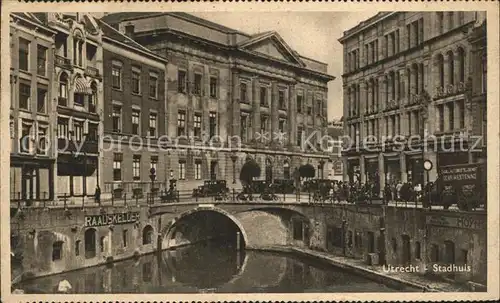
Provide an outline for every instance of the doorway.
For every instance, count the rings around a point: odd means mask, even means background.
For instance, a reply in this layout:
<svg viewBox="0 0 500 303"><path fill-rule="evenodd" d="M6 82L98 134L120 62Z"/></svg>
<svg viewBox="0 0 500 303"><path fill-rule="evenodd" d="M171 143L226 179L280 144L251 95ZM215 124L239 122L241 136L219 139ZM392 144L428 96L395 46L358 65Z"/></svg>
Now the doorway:
<svg viewBox="0 0 500 303"><path fill-rule="evenodd" d="M404 265L409 265L411 262L411 248L410 237L407 235L402 235L402 261Z"/></svg>

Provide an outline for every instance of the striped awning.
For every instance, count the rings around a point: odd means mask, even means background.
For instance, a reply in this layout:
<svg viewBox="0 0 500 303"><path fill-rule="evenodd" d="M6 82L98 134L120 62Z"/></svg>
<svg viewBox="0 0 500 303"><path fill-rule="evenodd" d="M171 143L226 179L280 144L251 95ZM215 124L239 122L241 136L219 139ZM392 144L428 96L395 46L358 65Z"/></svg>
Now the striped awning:
<svg viewBox="0 0 500 303"><path fill-rule="evenodd" d="M90 86L90 83L83 78L80 77L75 80L75 93L80 94L92 94L92 90Z"/></svg>

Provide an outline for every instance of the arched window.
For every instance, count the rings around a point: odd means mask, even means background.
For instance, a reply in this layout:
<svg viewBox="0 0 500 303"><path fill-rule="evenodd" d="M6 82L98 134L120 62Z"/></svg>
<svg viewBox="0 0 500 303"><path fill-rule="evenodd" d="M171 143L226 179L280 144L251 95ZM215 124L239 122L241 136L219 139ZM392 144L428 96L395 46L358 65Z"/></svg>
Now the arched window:
<svg viewBox="0 0 500 303"><path fill-rule="evenodd" d="M413 92L416 96L419 92L420 85L419 76L420 78L418 64L414 63L412 66L412 71L414 79L413 84Z"/></svg>
<svg viewBox="0 0 500 303"><path fill-rule="evenodd" d="M438 71L439 79L439 85L440 87L444 87L444 58L442 54L439 54L436 59L436 63Z"/></svg>
<svg viewBox="0 0 500 303"><path fill-rule="evenodd" d="M68 77L66 73L62 73L59 78L59 87L58 104L62 106L67 106L68 90Z"/></svg>
<svg viewBox="0 0 500 303"><path fill-rule="evenodd" d="M62 260L63 248L63 242L61 241L57 241L53 243L52 252L52 261Z"/></svg>
<svg viewBox="0 0 500 303"><path fill-rule="evenodd" d="M85 258L94 258L96 255L96 229L92 228L86 230L84 235L85 253Z"/></svg>
<svg viewBox="0 0 500 303"><path fill-rule="evenodd" d="M464 83L465 81L465 52L462 47L458 48L457 55L458 64L459 72L458 70L459 77L458 81Z"/></svg>
<svg viewBox="0 0 500 303"><path fill-rule="evenodd" d="M285 160L283 165L284 179L290 179L290 169L289 162L286 160Z"/></svg>
<svg viewBox="0 0 500 303"><path fill-rule="evenodd" d="M425 79L424 68L424 64L420 62L419 67L420 85L419 92L422 93L424 89L425 85Z"/></svg>
<svg viewBox="0 0 500 303"><path fill-rule="evenodd" d="M145 245L150 244L153 242L153 228L149 225L148 225L144 227L142 235L143 243L141 244Z"/></svg>
<svg viewBox="0 0 500 303"><path fill-rule="evenodd" d="M454 74L454 55L452 51L450 51L447 53L448 65L448 84L454 85L455 81Z"/></svg>
<svg viewBox="0 0 500 303"><path fill-rule="evenodd" d="M91 94L89 97L89 112L96 113L97 107L97 86L96 82L92 82L91 85Z"/></svg>

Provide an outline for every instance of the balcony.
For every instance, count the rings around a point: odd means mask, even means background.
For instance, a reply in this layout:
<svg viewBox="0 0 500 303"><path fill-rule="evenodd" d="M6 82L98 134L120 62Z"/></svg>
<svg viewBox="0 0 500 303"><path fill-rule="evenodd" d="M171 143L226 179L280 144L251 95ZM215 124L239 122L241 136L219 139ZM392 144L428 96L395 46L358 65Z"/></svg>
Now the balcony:
<svg viewBox="0 0 500 303"><path fill-rule="evenodd" d="M55 59L55 65L66 69L71 70L72 68L71 62L70 59L63 57L64 56L55 55L54 61Z"/></svg>
<svg viewBox="0 0 500 303"><path fill-rule="evenodd" d="M98 137L92 138L88 137L86 134L83 142L75 140L71 138L58 138L58 152L61 153L76 153L76 152L88 154L99 154L99 142Z"/></svg>
<svg viewBox="0 0 500 303"><path fill-rule="evenodd" d="M366 114L369 115L374 114L378 112L378 108L379 107L372 105L368 107L366 111Z"/></svg>
<svg viewBox="0 0 500 303"><path fill-rule="evenodd" d="M444 98L465 93L467 89L467 85L463 82L461 82L457 84L450 84L446 86L440 86L436 87L436 89L434 97L435 100Z"/></svg>
<svg viewBox="0 0 500 303"><path fill-rule="evenodd" d="M91 77L96 78L101 78L100 74L99 73L99 69L96 68L91 66L87 66L85 72L85 74Z"/></svg>

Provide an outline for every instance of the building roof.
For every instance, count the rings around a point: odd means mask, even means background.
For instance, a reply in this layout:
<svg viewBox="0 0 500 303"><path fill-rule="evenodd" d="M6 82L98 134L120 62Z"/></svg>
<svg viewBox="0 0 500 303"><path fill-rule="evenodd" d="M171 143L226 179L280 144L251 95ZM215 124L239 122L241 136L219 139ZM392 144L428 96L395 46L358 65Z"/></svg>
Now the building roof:
<svg viewBox="0 0 500 303"><path fill-rule="evenodd" d="M367 19L360 22L355 26L343 32L343 36L337 40L341 43L342 43L348 38L368 27L375 24L376 23L395 13L393 12L381 12L377 13L373 16Z"/></svg>
<svg viewBox="0 0 500 303"><path fill-rule="evenodd" d="M197 37L205 39L209 41L232 47L236 47L243 49L247 46L267 38L274 39L279 42L288 57L292 58L295 64L315 72L327 75L327 67L326 63L315 60L301 55L286 44L276 31L268 31L259 33L252 35L207 20L184 12L169 12L165 13L149 12L121 12L104 15L101 19L114 28L118 29L120 23L134 20L158 17L169 16L187 21L228 35L233 34L238 37L236 41L229 38L217 39L208 33L195 32L195 34L191 33L185 28L171 28L167 25L170 30L189 33L191 35L198 35ZM335 78L329 75L332 79Z"/></svg>
<svg viewBox="0 0 500 303"><path fill-rule="evenodd" d="M142 52L145 52L150 55L157 59L161 59L162 61L166 61L166 59L159 56L147 48L141 45L126 35L120 32L102 20L98 20L101 29L103 33L105 38L108 38L127 45L128 46L136 49Z"/></svg>

